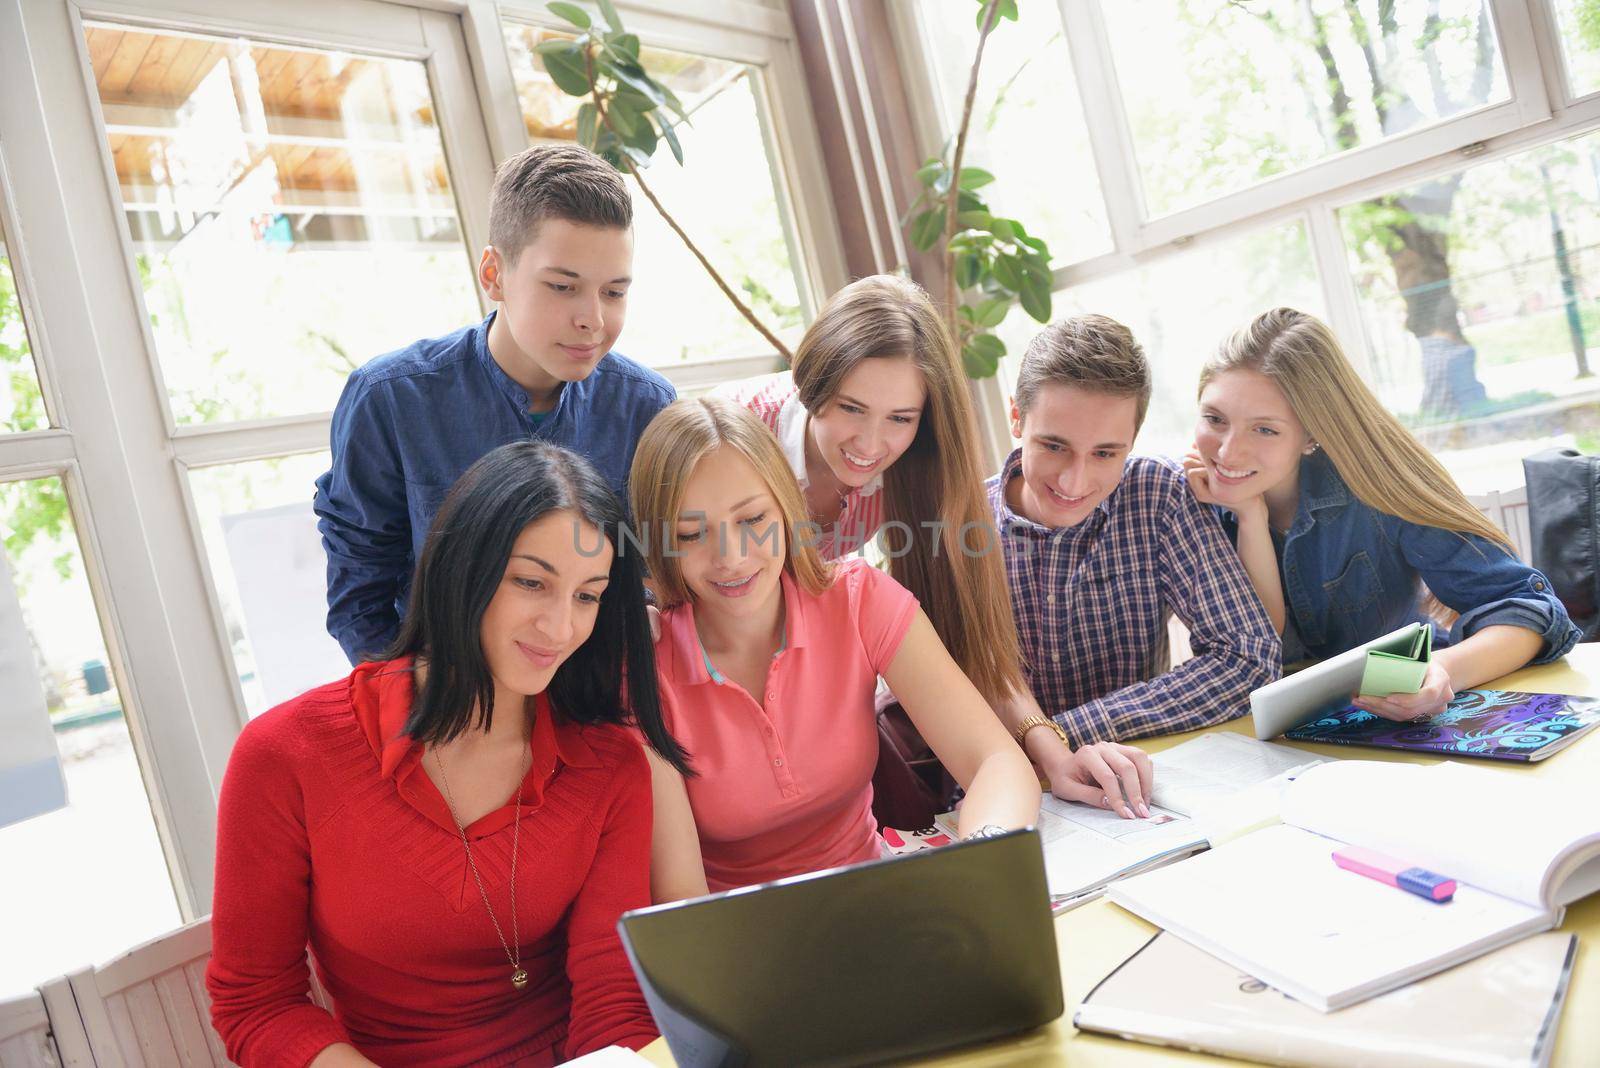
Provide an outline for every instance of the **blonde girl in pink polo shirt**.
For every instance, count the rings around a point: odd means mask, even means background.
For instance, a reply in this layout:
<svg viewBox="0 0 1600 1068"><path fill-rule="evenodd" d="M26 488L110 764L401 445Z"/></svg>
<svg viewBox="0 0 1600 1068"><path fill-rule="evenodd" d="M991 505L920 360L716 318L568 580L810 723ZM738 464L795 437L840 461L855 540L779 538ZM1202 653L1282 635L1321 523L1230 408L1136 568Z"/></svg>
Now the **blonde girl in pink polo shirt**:
<svg viewBox="0 0 1600 1068"><path fill-rule="evenodd" d="M945 648L914 597L892 577L858 559L830 565L820 559L802 493L775 437L758 418L730 400L679 400L656 417L639 442L630 479L634 523L663 609L657 659L664 723L690 755L692 773L685 777L663 763L652 764L656 787L651 892L660 902L876 858L884 853L871 810L871 779L879 750L873 699L877 677L883 676L947 769L966 789L959 830L968 836L1025 826L1036 820L1041 791L1029 761Z"/></svg>

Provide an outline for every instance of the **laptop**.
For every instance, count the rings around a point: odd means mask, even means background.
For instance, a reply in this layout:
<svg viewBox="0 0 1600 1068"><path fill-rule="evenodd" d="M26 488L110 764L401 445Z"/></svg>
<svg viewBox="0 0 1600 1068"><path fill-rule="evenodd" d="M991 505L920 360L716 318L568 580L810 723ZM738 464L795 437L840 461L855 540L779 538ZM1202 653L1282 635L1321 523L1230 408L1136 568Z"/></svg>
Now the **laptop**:
<svg viewBox="0 0 1600 1068"><path fill-rule="evenodd" d="M1360 688L1369 651L1397 653L1412 647L1424 623L1414 622L1362 645L1343 652L1253 691L1249 696L1255 737L1262 740L1273 738L1312 719L1317 713L1344 708Z"/></svg>
<svg viewBox="0 0 1600 1068"><path fill-rule="evenodd" d="M621 939L650 1008L679 1068L758 1068L769 1065L859 1065L924 1054L1034 1029L1061 1016L1064 1007L1058 956L1038 832L1030 829L624 913L618 924Z"/></svg>

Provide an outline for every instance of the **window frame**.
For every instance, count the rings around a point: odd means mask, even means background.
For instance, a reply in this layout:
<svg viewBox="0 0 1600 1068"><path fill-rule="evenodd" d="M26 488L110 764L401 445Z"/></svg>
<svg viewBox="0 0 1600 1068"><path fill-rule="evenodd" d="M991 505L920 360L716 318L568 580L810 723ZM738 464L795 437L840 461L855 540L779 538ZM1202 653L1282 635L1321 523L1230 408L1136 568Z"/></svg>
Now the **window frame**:
<svg viewBox="0 0 1600 1068"><path fill-rule="evenodd" d="M810 323L826 296L849 281L830 189L822 163L822 147L808 97L792 25L786 13L739 0L716 4L705 0L676 0L670 14L657 6L625 1L621 5L630 31L655 46L750 65L761 73L751 81L763 130L766 160L776 191L782 231L796 278L803 322ZM501 19L558 29L566 27L542 3L529 0L469 0L465 14L484 98L492 103L491 140L497 158L504 159L528 145L501 27ZM682 391L700 390L724 381L781 370L783 366L776 353L745 353L653 367Z"/></svg>
<svg viewBox="0 0 1600 1068"><path fill-rule="evenodd" d="M1113 252L1054 268L1054 292L1139 267L1207 241L1222 240L1259 228L1303 218L1331 323L1353 361L1364 371L1371 363L1346 247L1336 216L1338 208L1439 175L1600 128L1600 90L1572 97L1555 12L1549 0L1488 0L1499 40L1510 100L1331 157L1188 209L1153 218L1147 212L1130 129L1112 63L1101 0L1058 0L1115 247ZM949 132L932 60L923 43L921 20L929 15L928 0L893 0L895 32L913 84L919 142L927 155L936 154ZM992 404L1005 390L977 385ZM990 434L997 447L1010 448L1008 434ZM1003 421L1003 410L984 419L987 427Z"/></svg>

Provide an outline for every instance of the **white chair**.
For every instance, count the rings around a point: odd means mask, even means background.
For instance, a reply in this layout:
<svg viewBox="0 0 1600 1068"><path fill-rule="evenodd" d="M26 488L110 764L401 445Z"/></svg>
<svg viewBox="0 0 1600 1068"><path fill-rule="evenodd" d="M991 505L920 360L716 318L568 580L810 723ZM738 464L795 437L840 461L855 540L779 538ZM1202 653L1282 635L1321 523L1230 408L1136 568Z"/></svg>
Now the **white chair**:
<svg viewBox="0 0 1600 1068"><path fill-rule="evenodd" d="M159 1068L199 1066L232 1066L210 1022L210 1001L203 981L211 951L211 921L207 917L136 947L107 964L74 972L60 981L77 1008L85 1038L84 1061L62 1061L69 1068ZM330 1000L311 968L311 1001L328 1009Z"/></svg>
<svg viewBox="0 0 1600 1068"><path fill-rule="evenodd" d="M76 1007L66 980L61 977L25 995L0 1001L0 1068L95 1068Z"/></svg>
<svg viewBox="0 0 1600 1068"><path fill-rule="evenodd" d="M0 1068L53 1068L61 1063L50 1025L50 1019L42 997L36 991L25 995L0 1001Z"/></svg>
<svg viewBox="0 0 1600 1068"><path fill-rule="evenodd" d="M210 1066L216 1068L229 1065L221 1043L210 1025L210 1002L204 986L204 972L211 948L209 919L203 919L134 948L104 966L82 969L67 976L97 1068L166 1068L170 1066Z"/></svg>
<svg viewBox="0 0 1600 1068"><path fill-rule="evenodd" d="M1513 489L1496 491L1481 495L1468 496L1469 501L1487 516L1489 521L1506 533L1518 557L1527 563L1529 557L1531 542L1527 494L1525 485Z"/></svg>

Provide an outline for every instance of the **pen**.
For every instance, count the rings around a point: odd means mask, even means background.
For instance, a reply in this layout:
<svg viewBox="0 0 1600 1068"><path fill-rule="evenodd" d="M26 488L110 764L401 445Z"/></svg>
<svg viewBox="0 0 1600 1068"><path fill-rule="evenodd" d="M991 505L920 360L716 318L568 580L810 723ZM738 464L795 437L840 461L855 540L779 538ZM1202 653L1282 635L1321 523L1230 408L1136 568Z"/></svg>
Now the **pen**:
<svg viewBox="0 0 1600 1068"><path fill-rule="evenodd" d="M1455 880L1393 858L1373 850L1350 846L1346 846L1332 853L1332 858L1339 867L1439 903L1449 902L1456 890Z"/></svg>

